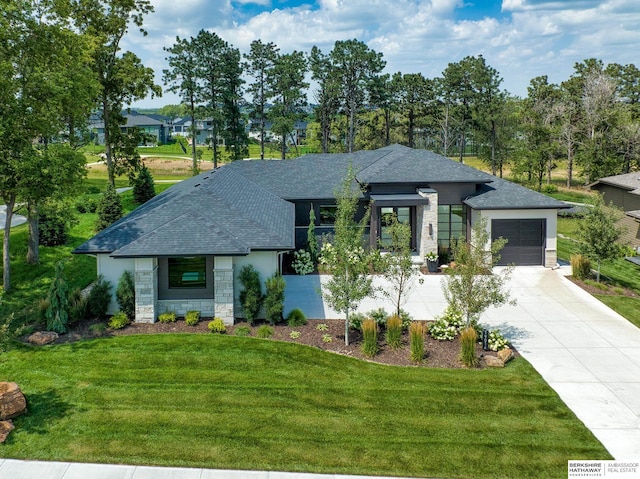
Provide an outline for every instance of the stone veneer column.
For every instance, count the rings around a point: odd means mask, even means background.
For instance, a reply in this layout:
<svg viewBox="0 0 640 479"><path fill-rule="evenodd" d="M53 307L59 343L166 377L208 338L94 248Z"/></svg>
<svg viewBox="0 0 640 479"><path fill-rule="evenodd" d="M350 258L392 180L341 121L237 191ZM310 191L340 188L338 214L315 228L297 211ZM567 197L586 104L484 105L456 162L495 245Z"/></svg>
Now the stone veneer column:
<svg viewBox="0 0 640 479"><path fill-rule="evenodd" d="M430 252L437 252L438 248L437 240L438 238L438 195L436 191L431 189L419 189L418 193L422 196L428 199L428 204L421 205L417 209L417 228L419 236L418 252L423 262L426 254ZM430 224L431 226L431 235L430 232Z"/></svg>
<svg viewBox="0 0 640 479"><path fill-rule="evenodd" d="M233 263L231 257L215 257L214 262L214 306L215 316L220 318L228 325L233 325L235 320L234 307L234 290Z"/></svg>
<svg viewBox="0 0 640 479"><path fill-rule="evenodd" d="M154 323L156 319L157 285L157 260L154 258L137 258L135 261L135 270L134 274L135 288L135 322L146 323Z"/></svg>
<svg viewBox="0 0 640 479"><path fill-rule="evenodd" d="M545 252L545 261L544 266L548 268L554 268L558 265L557 258L557 252L556 250L546 249Z"/></svg>

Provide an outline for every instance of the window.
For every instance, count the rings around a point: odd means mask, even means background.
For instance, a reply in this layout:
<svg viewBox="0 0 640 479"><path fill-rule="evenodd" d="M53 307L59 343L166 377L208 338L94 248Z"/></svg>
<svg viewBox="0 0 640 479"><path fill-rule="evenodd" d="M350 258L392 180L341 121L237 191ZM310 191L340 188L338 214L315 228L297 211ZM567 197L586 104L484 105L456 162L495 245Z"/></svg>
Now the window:
<svg viewBox="0 0 640 479"><path fill-rule="evenodd" d="M409 224L412 230L412 242L411 247L413 247L413 231L411 207L380 207L379 211L380 225L380 243L383 248L391 245L392 238L388 228L392 225L394 214L397 218L398 222L406 224Z"/></svg>
<svg viewBox="0 0 640 479"><path fill-rule="evenodd" d="M333 225L335 222L337 210L337 205L320 205L320 225Z"/></svg>
<svg viewBox="0 0 640 479"><path fill-rule="evenodd" d="M170 289L179 288L206 288L206 257L183 257L181 258L168 258L168 285Z"/></svg>
<svg viewBox="0 0 640 479"><path fill-rule="evenodd" d="M452 240L461 238L466 239L466 209L464 205L438 205L438 253L445 262L449 256Z"/></svg>

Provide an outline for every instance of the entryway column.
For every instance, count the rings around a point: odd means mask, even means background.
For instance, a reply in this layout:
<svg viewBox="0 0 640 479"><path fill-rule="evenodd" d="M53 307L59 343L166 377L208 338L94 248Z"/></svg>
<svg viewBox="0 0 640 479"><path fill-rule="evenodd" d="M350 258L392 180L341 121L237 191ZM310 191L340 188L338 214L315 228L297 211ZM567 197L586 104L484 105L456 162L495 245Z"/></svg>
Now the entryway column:
<svg viewBox="0 0 640 479"><path fill-rule="evenodd" d="M416 213L417 219L417 229L419 236L419 241L418 248L419 254L423 262L425 255L431 252L437 252L438 248L437 240L438 238L438 194L434 189L421 188L417 190L421 197L428 198L428 203L418 206Z"/></svg>
<svg viewBox="0 0 640 479"><path fill-rule="evenodd" d="M222 319L226 325L233 325L235 320L234 307L234 289L233 266L233 262L231 257L214 257L214 306L215 316Z"/></svg>
<svg viewBox="0 0 640 479"><path fill-rule="evenodd" d="M154 323L156 319L156 308L158 283L157 278L157 260L154 258L137 258L135 261L135 322L146 323Z"/></svg>

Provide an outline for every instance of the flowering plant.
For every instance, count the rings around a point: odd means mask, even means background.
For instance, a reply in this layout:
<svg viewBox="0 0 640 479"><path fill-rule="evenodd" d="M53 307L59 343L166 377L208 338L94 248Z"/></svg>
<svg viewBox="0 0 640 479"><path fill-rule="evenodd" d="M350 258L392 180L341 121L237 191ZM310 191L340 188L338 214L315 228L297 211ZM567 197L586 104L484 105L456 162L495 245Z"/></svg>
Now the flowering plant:
<svg viewBox="0 0 640 479"><path fill-rule="evenodd" d="M490 350L494 351L498 351L504 349L508 346L508 342L502 335L498 329L490 331L488 341L488 345Z"/></svg>
<svg viewBox="0 0 640 479"><path fill-rule="evenodd" d="M436 252L432 251L425 255L425 259L428 261L436 261L438 260L438 256Z"/></svg>

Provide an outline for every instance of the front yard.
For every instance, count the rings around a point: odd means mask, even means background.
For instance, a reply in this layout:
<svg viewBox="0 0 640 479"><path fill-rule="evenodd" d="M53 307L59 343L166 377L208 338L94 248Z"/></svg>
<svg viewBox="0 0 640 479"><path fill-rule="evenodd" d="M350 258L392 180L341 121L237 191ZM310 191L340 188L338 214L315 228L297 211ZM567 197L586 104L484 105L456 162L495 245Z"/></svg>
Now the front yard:
<svg viewBox="0 0 640 479"><path fill-rule="evenodd" d="M2 457L13 458L268 470L431 477L518 478L564 477L568 459L609 459L608 453L524 359L518 358L503 369L459 370L383 366L296 344L252 338L218 335L167 334L112 337L37 348L22 346L0 357L0 376L18 382L28 398L29 414L15 419L16 428L2 447Z"/></svg>

